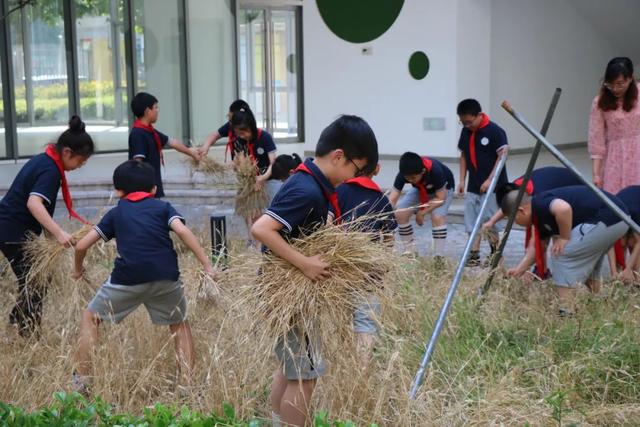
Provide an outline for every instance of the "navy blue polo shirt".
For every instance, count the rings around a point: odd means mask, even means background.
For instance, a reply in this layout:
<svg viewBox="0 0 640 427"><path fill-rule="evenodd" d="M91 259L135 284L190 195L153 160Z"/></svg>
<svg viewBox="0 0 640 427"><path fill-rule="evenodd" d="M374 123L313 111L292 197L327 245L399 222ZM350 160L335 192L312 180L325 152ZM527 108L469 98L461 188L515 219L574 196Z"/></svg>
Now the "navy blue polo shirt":
<svg viewBox="0 0 640 427"><path fill-rule="evenodd" d="M638 224L640 224L640 185L634 185L626 187L616 194L616 197L622 201L627 207L632 220Z"/></svg>
<svg viewBox="0 0 640 427"><path fill-rule="evenodd" d="M134 285L156 281L165 280L176 281L179 277L178 261L170 235L170 224L175 220L184 220L182 216L167 202L157 199L149 198L134 202L122 198L116 206L106 213L100 222L94 228L105 241L115 238L117 247L118 256L114 263L114 268L111 274L111 283L122 285Z"/></svg>
<svg viewBox="0 0 640 427"><path fill-rule="evenodd" d="M269 153L276 151L276 146L271 135L266 130L260 130L260 137L254 141L254 150L258 169L262 175L268 168L270 166ZM234 142L234 149L231 154L233 159L236 153L241 152L248 156L248 142L240 138L237 138Z"/></svg>
<svg viewBox="0 0 640 427"><path fill-rule="evenodd" d="M29 231L39 235L42 231L42 226L32 215L27 206L28 199L32 194L41 197L49 214L53 216L58 192L60 187L61 175L53 159L42 153L35 156L23 166L15 178L8 191L0 202L0 242L23 242L26 238Z"/></svg>
<svg viewBox="0 0 640 427"><path fill-rule="evenodd" d="M438 160L429 158L433 164L430 172L428 171L423 174L422 181L427 189L427 193L431 195L442 189L455 189L455 183L452 171L445 165ZM398 173L396 177L393 185L396 190L401 191L408 182L401 173Z"/></svg>
<svg viewBox="0 0 640 427"><path fill-rule="evenodd" d="M553 200L560 199L568 203L572 209L572 228L584 223L593 224L601 222L608 226L616 223L622 220L593 192L594 191L583 185L581 186L571 186L559 188L537 194L532 197L532 208L533 214L537 217L540 230L540 236L544 239L559 234L558 227L554 217L550 211L550 206ZM605 192L608 197L627 214L630 212L622 201L612 194Z"/></svg>
<svg viewBox="0 0 640 427"><path fill-rule="evenodd" d="M129 159L141 158L145 162L151 164L155 170L155 183L157 188L155 196L157 198L164 197L161 173L161 159L160 154L157 149L156 143L153 134L146 130L139 128L132 128L128 140L128 155ZM156 130L159 135L162 147L166 146L169 140L168 136Z"/></svg>
<svg viewBox="0 0 640 427"><path fill-rule="evenodd" d="M339 207L344 221L349 221L367 215L372 215L376 218L367 219L363 224L362 231L371 232L392 232L397 226L392 206L388 198L382 193L373 189L363 187L354 183L343 183L336 188Z"/></svg>
<svg viewBox="0 0 640 427"><path fill-rule="evenodd" d="M284 238L294 238L310 234L326 222L330 204L323 193L323 189L329 194L334 193L335 189L311 159L306 159L304 163L314 174L316 178L305 172L299 171L289 177L275 196L265 213L283 225L282 233Z"/></svg>
<svg viewBox="0 0 640 427"><path fill-rule="evenodd" d="M477 165L477 171L472 165L469 151L470 137L472 133L469 129L463 128L458 143L458 148L465 156L468 175L467 191L476 194L480 194L480 187L490 175L498 158L498 153L508 145L508 141L505 131L499 126L493 122L489 122L487 126L476 131L475 142ZM496 189L508 183L506 167L504 167L498 179Z"/></svg>
<svg viewBox="0 0 640 427"><path fill-rule="evenodd" d="M551 166L547 167L543 167L532 171L530 179L533 184L533 194L538 194L542 192L558 188L569 186L584 185L573 172L566 168L560 167Z"/></svg>
<svg viewBox="0 0 640 427"><path fill-rule="evenodd" d="M226 122L225 124L220 127L217 131L220 137L224 138L226 137L228 139L231 128L231 126L229 122Z"/></svg>

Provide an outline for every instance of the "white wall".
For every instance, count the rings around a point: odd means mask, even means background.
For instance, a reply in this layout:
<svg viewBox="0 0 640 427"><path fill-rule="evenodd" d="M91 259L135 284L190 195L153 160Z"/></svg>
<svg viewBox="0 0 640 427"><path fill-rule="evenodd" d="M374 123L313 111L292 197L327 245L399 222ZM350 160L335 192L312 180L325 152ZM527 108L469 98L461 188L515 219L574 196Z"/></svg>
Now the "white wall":
<svg viewBox="0 0 640 427"><path fill-rule="evenodd" d="M201 144L209 133L218 129L226 120L226 115L228 107L235 98L236 91L235 42L234 34L235 30L235 23L231 0L188 0L188 25L191 96L192 133L195 144Z"/></svg>
<svg viewBox="0 0 640 427"><path fill-rule="evenodd" d="M407 0L393 27L376 40L360 45L349 43L338 38L324 24L314 1L304 2L304 45L306 150L313 151L321 130L341 113L353 113L365 118L376 133L381 153L397 155L409 150L440 156L454 156L458 129L455 115L457 82L456 77L456 2L437 0ZM424 51L430 59L431 67L426 79L418 81L413 79L408 72L408 58L416 50ZM447 128L443 131L423 131L424 117L445 117ZM373 55L362 55L362 46L372 46Z"/></svg>

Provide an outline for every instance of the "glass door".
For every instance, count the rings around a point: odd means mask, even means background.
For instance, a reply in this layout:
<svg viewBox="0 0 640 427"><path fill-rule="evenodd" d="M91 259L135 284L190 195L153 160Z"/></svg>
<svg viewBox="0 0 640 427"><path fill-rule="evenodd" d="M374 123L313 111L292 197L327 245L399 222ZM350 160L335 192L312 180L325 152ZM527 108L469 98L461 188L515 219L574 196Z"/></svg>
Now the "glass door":
<svg viewBox="0 0 640 427"><path fill-rule="evenodd" d="M241 4L237 14L238 74L238 88L239 96L247 101L254 112L258 124L270 132L277 140L297 142L303 140L302 115L302 72L300 48L301 44L301 7L283 7Z"/></svg>

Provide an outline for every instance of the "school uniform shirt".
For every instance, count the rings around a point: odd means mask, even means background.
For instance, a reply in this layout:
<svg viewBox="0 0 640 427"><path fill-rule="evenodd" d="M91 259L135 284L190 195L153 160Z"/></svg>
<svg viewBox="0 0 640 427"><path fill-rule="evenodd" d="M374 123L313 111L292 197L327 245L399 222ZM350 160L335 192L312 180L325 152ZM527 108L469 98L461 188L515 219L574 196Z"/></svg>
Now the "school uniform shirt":
<svg viewBox="0 0 640 427"><path fill-rule="evenodd" d="M555 218L550 211L550 206L553 200L560 199L568 203L572 209L572 229L577 226L584 223L591 224L596 224L602 222L608 226L622 221L604 202L599 199L597 195L586 186L570 186L551 190L532 196L532 211L535 219L537 219L541 239L545 239L551 236L560 234ZM627 214L630 213L628 209L620 199L613 195L605 192L608 197Z"/></svg>
<svg viewBox="0 0 640 427"><path fill-rule="evenodd" d="M325 195L330 195L334 193L335 189L310 158L303 162L315 176L299 171L290 176L275 196L265 213L283 225L281 233L285 239L294 238L311 233L326 223L329 207L329 203Z"/></svg>
<svg viewBox="0 0 640 427"><path fill-rule="evenodd" d="M616 194L616 197L622 201L627 207L632 220L638 224L640 224L640 185L634 185L626 187Z"/></svg>
<svg viewBox="0 0 640 427"><path fill-rule="evenodd" d="M362 225L362 230L368 232L382 232L384 233L393 231L397 226L392 206L389 200L379 189L367 188L352 182L345 182L336 188L338 202L343 221L350 221L366 215L371 215L375 218L367 219ZM374 182L366 177L365 179Z"/></svg>
<svg viewBox="0 0 640 427"><path fill-rule="evenodd" d="M179 277L178 260L170 236L170 224L176 220L184 221L183 217L167 202L152 198L148 198L134 202L122 198L116 206L106 213L100 222L94 228L103 240L108 241L115 237L118 253L111 276L111 283L122 285L134 285L163 280L176 281Z"/></svg>
<svg viewBox="0 0 640 427"><path fill-rule="evenodd" d="M569 186L584 185L573 172L566 168L549 166L533 170L529 180L527 192L531 195L537 194L554 189ZM523 177L522 176L514 181L516 184L520 185Z"/></svg>
<svg viewBox="0 0 640 427"><path fill-rule="evenodd" d="M486 126L477 130L475 138L475 151L477 164L477 168L472 164L470 145L470 138L472 133L469 129L463 128L458 143L458 148L465 156L468 175L467 192L480 194L480 188L490 175L498 158L499 152L508 146L507 136L504 130L495 123L490 121ZM506 167L504 167L498 179L496 189L508 183Z"/></svg>
<svg viewBox="0 0 640 427"><path fill-rule="evenodd" d="M158 151L155 139L152 133L144 129L138 128L132 128L128 140L128 159L141 159L154 167L155 171L155 178L156 190L155 197L160 198L165 196L163 189L161 170L161 155ZM161 145L164 149L170 138L156 129L160 139Z"/></svg>
<svg viewBox="0 0 640 427"><path fill-rule="evenodd" d="M431 170L424 173L422 178L422 182L426 189L429 195L433 195L438 191L444 189L455 189L455 184L454 177L452 172L446 165L435 159L428 158L431 162ZM400 192L408 182L401 173L398 173L394 181L393 187ZM411 184L412 186L417 188L416 185Z"/></svg>
<svg viewBox="0 0 640 427"><path fill-rule="evenodd" d="M35 156L24 165L15 178L8 191L0 202L0 242L21 242L25 240L29 231L39 235L42 231L42 226L33 216L27 207L28 198L33 194L42 198L47 212L53 216L57 196L61 183L61 175L53 159L44 153Z"/></svg>
<svg viewBox="0 0 640 427"><path fill-rule="evenodd" d="M268 168L270 166L269 153L276 151L276 146L271 135L266 130L259 130L257 139L253 141L253 150L255 158L260 174L263 174ZM249 144L244 140L238 137L234 142L234 149L232 152L232 160L237 153L241 152L249 156Z"/></svg>

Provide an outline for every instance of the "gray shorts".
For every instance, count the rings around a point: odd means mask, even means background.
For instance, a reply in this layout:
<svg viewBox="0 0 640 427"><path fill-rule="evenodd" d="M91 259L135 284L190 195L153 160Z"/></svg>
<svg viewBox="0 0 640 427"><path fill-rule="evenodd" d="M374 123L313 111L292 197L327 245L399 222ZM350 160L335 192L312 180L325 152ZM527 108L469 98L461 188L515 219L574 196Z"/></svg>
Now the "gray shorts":
<svg viewBox="0 0 640 427"><path fill-rule="evenodd" d="M187 306L181 281L162 281L152 282L136 285L124 285L112 284L109 278L100 288L95 296L88 305L88 309L102 320L116 323L120 322L136 309L140 304L145 306L153 324L160 325L172 325L184 322L187 318Z"/></svg>
<svg viewBox="0 0 640 427"><path fill-rule="evenodd" d="M283 184L283 182L279 180L272 179L265 181L265 190L267 194L268 198L268 203L269 205Z"/></svg>
<svg viewBox="0 0 640 427"><path fill-rule="evenodd" d="M551 270L554 284L559 287L575 288L584 283L589 279L602 279L606 273L606 254L616 241L624 235L629 228L623 221L607 226L601 222L594 224L581 224L572 229L570 239L564 249L563 254L557 257L549 256Z"/></svg>
<svg viewBox="0 0 640 427"><path fill-rule="evenodd" d="M367 298L361 297L356 303L353 315L353 328L355 333L364 333L378 335L378 319L380 318L381 310L381 304L378 297L370 296Z"/></svg>
<svg viewBox="0 0 640 427"><path fill-rule="evenodd" d="M420 205L419 194L419 190L412 186L409 190L404 193L398 202L397 207L399 209L405 209ZM454 194L454 190L450 189L452 190L447 190L447 196L444 203L437 208L432 211L431 214L442 217L446 217L453 199ZM419 211L416 207L415 212Z"/></svg>
<svg viewBox="0 0 640 427"><path fill-rule="evenodd" d="M320 349L321 345L319 339L312 338L307 335L302 333L299 329L293 328L287 334L286 338L282 338L278 339L275 349L275 353L282 365L285 377L289 380L310 380L318 378L324 374L326 370L326 366L320 355Z"/></svg>
<svg viewBox="0 0 640 427"><path fill-rule="evenodd" d="M464 203L464 214L465 230L467 233L471 233L476 220L479 216L482 203L485 195L482 195L466 191ZM481 224L489 220L498 210L498 209L495 193L488 195L490 198L486 209L481 219ZM492 231L498 232L498 228L494 226Z"/></svg>

